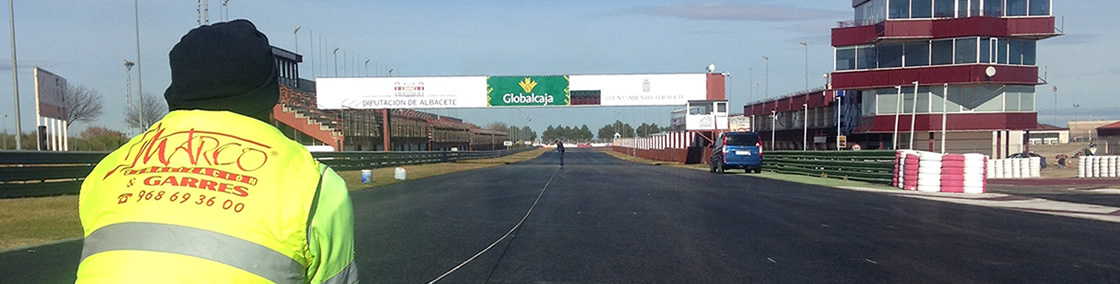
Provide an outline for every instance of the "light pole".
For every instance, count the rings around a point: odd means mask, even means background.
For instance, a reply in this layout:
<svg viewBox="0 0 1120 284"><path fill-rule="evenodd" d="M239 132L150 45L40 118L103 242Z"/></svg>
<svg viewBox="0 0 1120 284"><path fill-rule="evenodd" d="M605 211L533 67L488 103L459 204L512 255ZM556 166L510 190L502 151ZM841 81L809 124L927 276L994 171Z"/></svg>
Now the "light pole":
<svg viewBox="0 0 1120 284"><path fill-rule="evenodd" d="M804 46L805 54L805 91L809 90L808 85L808 53L807 42L803 41L799 43L803 46Z"/></svg>
<svg viewBox="0 0 1120 284"><path fill-rule="evenodd" d="M141 59L139 26L138 7L138 0L134 0L134 7L135 23L137 59L135 64L138 71L138 121L142 132L145 128L144 117L144 112L142 80L142 70Z"/></svg>
<svg viewBox="0 0 1120 284"><path fill-rule="evenodd" d="M911 119L909 143L909 150L913 150L914 145L914 140L916 116L916 110L918 91L919 82L914 80L914 94L911 113Z"/></svg>
<svg viewBox="0 0 1120 284"><path fill-rule="evenodd" d="M947 131L946 133L947 123L947 104L948 84L944 82L943 87L943 94L942 119L941 132L942 130L941 139L941 153L947 153L946 147Z"/></svg>
<svg viewBox="0 0 1120 284"><path fill-rule="evenodd" d="M6 114L2 116L3 120L3 146L2 150L6 150L8 146L7 141L7 135L8 137L6 120L8 116L7 114Z"/></svg>
<svg viewBox="0 0 1120 284"><path fill-rule="evenodd" d="M131 113L131 68L135 65L132 61L124 60L124 65L126 68L126 117L128 117Z"/></svg>
<svg viewBox="0 0 1120 284"><path fill-rule="evenodd" d="M1054 116L1055 124L1056 126L1059 122L1057 116L1058 112L1057 111L1057 104L1058 106L1057 100L1057 96L1058 88L1055 86L1053 86L1054 100Z"/></svg>
<svg viewBox="0 0 1120 284"><path fill-rule="evenodd" d="M301 28L301 26L297 25L298 26L294 29L293 33L295 41L294 51L297 53L299 52L298 47L298 32Z"/></svg>
<svg viewBox="0 0 1120 284"><path fill-rule="evenodd" d="M776 147L775 143L776 139L775 140L776 128L776 110L772 110L771 119L772 124L771 129L771 141L770 146L771 144L771 150L772 150Z"/></svg>
<svg viewBox="0 0 1120 284"><path fill-rule="evenodd" d="M228 2L231 0L223 0L222 3L222 17L223 21L228 21Z"/></svg>
<svg viewBox="0 0 1120 284"><path fill-rule="evenodd" d="M370 60L371 59L367 59L364 63L365 71L365 76L368 77L368 67Z"/></svg>
<svg viewBox="0 0 1120 284"><path fill-rule="evenodd" d="M901 86L895 86L896 90L897 88L896 103L895 117L894 128L892 138L892 149L897 151L898 136L898 132L899 116L901 109L902 102L901 97L902 95L901 90Z"/></svg>
<svg viewBox="0 0 1120 284"><path fill-rule="evenodd" d="M765 96L767 100L769 98L768 89L768 67L769 63L768 58L767 56L763 56L764 61L766 62L765 77Z"/></svg>
<svg viewBox="0 0 1120 284"><path fill-rule="evenodd" d="M15 118L15 126L16 134L15 138L16 146L16 150L22 150L21 136L22 132L20 122L20 106L18 80L18 68L16 50L14 20L14 11L13 0L9 0L10 31L12 67L13 83L14 105L15 110L14 114Z"/></svg>
<svg viewBox="0 0 1120 284"><path fill-rule="evenodd" d="M337 56L337 52L338 52L340 48L336 47L333 51L334 59L334 76L337 77L338 77L338 70L337 61L338 63Z"/></svg>
<svg viewBox="0 0 1120 284"><path fill-rule="evenodd" d="M749 89L748 98L748 103L752 102L753 100L753 95L754 85L755 85L753 81L753 67L748 67L748 71L749 71L748 75L749 79L750 82L748 86L750 90Z"/></svg>
<svg viewBox="0 0 1120 284"><path fill-rule="evenodd" d="M730 102L730 98L733 93L733 81L727 79L728 83L728 91L724 98ZM731 78L731 73L727 72L724 72L720 75Z"/></svg>
<svg viewBox="0 0 1120 284"><path fill-rule="evenodd" d="M803 104L804 109L803 126L803 151L807 151L807 140L808 114L809 116L808 110L808 106L807 104Z"/></svg>

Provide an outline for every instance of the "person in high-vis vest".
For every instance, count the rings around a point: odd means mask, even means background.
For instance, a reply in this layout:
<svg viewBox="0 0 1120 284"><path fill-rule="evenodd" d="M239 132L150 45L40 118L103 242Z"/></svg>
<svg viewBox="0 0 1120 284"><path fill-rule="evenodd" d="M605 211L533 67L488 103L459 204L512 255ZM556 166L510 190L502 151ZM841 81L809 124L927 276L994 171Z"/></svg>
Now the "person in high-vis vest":
<svg viewBox="0 0 1120 284"><path fill-rule="evenodd" d="M344 181L331 169L315 161L305 147L287 138L267 121L279 98L278 71L268 39L249 21L237 20L194 28L175 45L169 54L172 82L165 94L170 112L152 126L103 159L83 182L78 203L85 238L76 280L81 283L357 283L353 233L353 209Z"/></svg>

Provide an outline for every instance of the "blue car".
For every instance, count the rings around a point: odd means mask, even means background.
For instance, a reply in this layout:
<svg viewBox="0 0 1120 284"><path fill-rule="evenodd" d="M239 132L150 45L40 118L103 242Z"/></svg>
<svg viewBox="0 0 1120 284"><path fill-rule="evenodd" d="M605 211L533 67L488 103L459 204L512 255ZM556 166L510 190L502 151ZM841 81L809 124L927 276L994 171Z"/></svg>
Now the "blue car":
<svg viewBox="0 0 1120 284"><path fill-rule="evenodd" d="M710 166L710 172L715 173L724 173L726 169L745 169L747 173L753 172L760 173L762 168L762 144L758 134L754 132L729 132L720 134L714 142L712 146L713 147L709 162Z"/></svg>

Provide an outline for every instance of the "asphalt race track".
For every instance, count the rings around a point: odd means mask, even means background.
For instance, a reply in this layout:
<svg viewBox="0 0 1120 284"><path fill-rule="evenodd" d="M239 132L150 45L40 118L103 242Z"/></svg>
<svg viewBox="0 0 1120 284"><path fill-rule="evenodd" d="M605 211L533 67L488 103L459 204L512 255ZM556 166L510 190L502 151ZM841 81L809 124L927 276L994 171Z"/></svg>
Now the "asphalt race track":
<svg viewBox="0 0 1120 284"><path fill-rule="evenodd" d="M1004 282L1120 283L1120 224L1038 214L783 182L742 175L717 175L703 171L630 163L587 149L569 149L564 169L558 168L558 153L552 152L529 162L406 182L354 193L357 249L361 280L366 283L425 283L438 278L445 283L512 282L656 282L661 283L826 282ZM81 246L78 240L0 254L0 283L72 283Z"/></svg>

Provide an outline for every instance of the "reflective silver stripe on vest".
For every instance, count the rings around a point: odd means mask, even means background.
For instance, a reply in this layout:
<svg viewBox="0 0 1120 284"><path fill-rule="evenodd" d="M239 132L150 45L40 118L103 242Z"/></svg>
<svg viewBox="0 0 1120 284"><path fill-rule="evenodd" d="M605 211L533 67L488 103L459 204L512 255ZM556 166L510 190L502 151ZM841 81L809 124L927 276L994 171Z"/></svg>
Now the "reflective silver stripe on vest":
<svg viewBox="0 0 1120 284"><path fill-rule="evenodd" d="M135 222L113 224L97 229L84 239L81 260L98 253L119 250L131 250L170 253L200 258L232 266L277 283L303 283L305 276L305 269L300 263L285 255L264 246L228 235L196 228L166 224Z"/></svg>
<svg viewBox="0 0 1120 284"><path fill-rule="evenodd" d="M327 284L339 284L346 283L346 284L358 282L358 272L356 266L356 259L350 263L340 272L336 275L322 283Z"/></svg>

